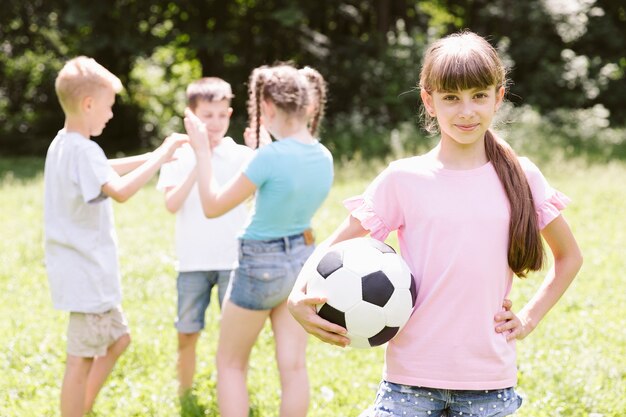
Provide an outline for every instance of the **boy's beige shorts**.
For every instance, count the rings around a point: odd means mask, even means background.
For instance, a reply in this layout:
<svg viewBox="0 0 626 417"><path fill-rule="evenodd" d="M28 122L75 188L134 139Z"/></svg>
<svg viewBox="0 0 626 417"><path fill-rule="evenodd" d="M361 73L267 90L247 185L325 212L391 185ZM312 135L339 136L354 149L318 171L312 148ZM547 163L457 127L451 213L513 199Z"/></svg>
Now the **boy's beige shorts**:
<svg viewBox="0 0 626 417"><path fill-rule="evenodd" d="M106 312L97 314L91 313L83 313L71 312L68 326L67 337L67 353L74 356L83 357L90 357L103 356L107 353L107 348L122 336L129 333L127 322L121 307L117 307Z"/></svg>

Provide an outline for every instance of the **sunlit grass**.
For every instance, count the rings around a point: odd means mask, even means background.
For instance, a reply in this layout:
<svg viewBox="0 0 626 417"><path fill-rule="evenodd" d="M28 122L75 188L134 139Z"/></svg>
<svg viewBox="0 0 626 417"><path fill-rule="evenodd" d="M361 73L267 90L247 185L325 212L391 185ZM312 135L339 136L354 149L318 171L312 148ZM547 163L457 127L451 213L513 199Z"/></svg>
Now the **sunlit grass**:
<svg viewBox="0 0 626 417"><path fill-rule="evenodd" d="M565 213L585 254L585 265L569 291L530 337L518 343L520 387L525 403L517 415L523 417L601 417L621 417L626 409L626 281L624 256L626 245L626 165L622 163L590 167L571 161L541 166L551 183L574 199ZM41 160L0 160L0 317L0 417L58 416L58 396L64 367L66 314L52 309L43 261ZM176 335L173 326L176 302L173 237L174 218L163 207L162 195L151 184L128 202L115 206L124 292L124 308L130 322L133 341L101 393L93 416L181 416L176 383ZM310 416L356 416L373 401L382 366L383 350L341 350L310 339L308 358L312 397ZM362 191L385 164L346 163L337 165L337 180L330 196L313 221L319 240L328 235L346 215L340 201ZM254 416L273 416L278 413L279 389L271 332L265 328L252 354L249 384ZM214 360L217 338L217 308L214 304L208 314L208 325L199 343L199 364L193 398L187 401L182 414L188 416L217 415ZM516 308L520 308L541 283L541 273L517 282L512 295Z"/></svg>

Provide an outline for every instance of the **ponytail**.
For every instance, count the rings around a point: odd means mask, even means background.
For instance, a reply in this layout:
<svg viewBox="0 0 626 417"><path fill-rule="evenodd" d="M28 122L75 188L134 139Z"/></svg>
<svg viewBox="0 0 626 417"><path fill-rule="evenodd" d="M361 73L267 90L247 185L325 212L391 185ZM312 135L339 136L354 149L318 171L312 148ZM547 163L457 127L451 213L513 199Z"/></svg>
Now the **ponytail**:
<svg viewBox="0 0 626 417"><path fill-rule="evenodd" d="M495 48L485 39L471 32L465 31L450 35L435 42L428 48L425 54L419 82L420 89L430 94L434 91L457 91L474 88L495 88L496 92L507 84L506 69ZM530 271L541 269L544 259L544 252L532 195L528 182L515 153L506 142L496 137L490 129L486 131L484 141L487 158L492 164L506 193L510 207L509 237L507 258L509 266L516 275L523 277ZM424 108L425 128L432 133L438 127L435 119Z"/></svg>
<svg viewBox="0 0 626 417"><path fill-rule="evenodd" d="M491 130L487 130L485 137L485 148L487 157L491 162L504 188L510 204L509 241L508 252L508 264L515 274L520 277L525 277L528 272L541 269L544 261L544 252L532 195L528 182L515 153L506 142L496 137Z"/></svg>

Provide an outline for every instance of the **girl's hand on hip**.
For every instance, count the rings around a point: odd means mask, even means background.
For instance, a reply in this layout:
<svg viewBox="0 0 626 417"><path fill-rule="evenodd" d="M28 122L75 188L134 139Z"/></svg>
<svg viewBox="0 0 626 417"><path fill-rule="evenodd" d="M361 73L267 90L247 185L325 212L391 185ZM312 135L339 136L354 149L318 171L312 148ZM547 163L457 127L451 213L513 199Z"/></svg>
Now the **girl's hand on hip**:
<svg viewBox="0 0 626 417"><path fill-rule="evenodd" d="M505 333L507 341L510 341L516 339L524 339L530 332L530 330L511 309L512 307L512 301L508 299L504 299L502 306L504 311L498 312L494 318L496 322L495 332L500 333Z"/></svg>

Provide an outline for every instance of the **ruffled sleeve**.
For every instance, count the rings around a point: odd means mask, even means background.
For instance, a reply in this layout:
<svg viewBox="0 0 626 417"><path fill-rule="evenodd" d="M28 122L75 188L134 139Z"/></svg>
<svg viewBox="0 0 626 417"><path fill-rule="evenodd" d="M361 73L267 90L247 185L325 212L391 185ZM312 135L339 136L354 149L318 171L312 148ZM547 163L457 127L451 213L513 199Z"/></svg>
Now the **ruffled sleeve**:
<svg viewBox="0 0 626 417"><path fill-rule="evenodd" d="M343 201L344 206L349 210L351 215L360 221L362 226L369 231L371 236L377 240L384 241L391 231L389 227L387 227L383 221L374 211L371 205L363 197L359 195L347 199Z"/></svg>
<svg viewBox="0 0 626 417"><path fill-rule="evenodd" d="M542 230L551 222L560 215L560 211L564 209L572 200L564 194L558 191L553 189L553 194L541 203L539 205L536 209L537 216L539 223L539 229Z"/></svg>
<svg viewBox="0 0 626 417"><path fill-rule="evenodd" d="M540 231L560 215L560 211L564 209L570 202L570 198L552 187L548 182L537 166L527 158L521 157L519 161L526 175L533 197Z"/></svg>

